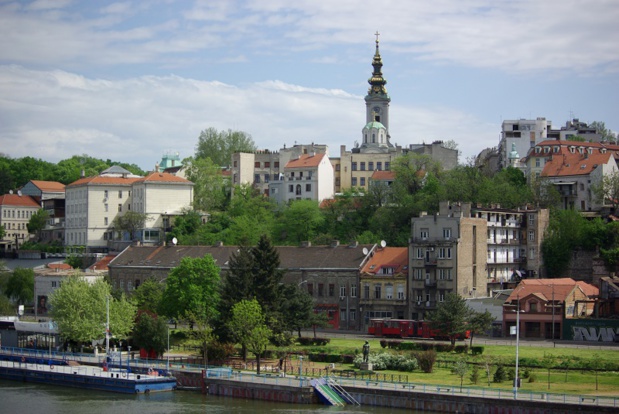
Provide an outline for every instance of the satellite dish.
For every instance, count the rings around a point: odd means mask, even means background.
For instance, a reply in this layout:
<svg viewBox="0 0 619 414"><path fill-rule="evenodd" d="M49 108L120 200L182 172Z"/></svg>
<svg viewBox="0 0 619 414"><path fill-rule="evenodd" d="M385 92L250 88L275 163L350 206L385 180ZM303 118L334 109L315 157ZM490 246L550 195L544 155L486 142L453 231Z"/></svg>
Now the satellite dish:
<svg viewBox="0 0 619 414"><path fill-rule="evenodd" d="M177 239L175 236L172 240L173 245L177 245L178 240Z"/></svg>
<svg viewBox="0 0 619 414"><path fill-rule="evenodd" d="M364 255L367 255L368 253L368 249L364 247L362 251Z"/></svg>
<svg viewBox="0 0 619 414"><path fill-rule="evenodd" d="M386 247L386 243L387 244L385 240L381 240L380 244L382 248Z"/></svg>

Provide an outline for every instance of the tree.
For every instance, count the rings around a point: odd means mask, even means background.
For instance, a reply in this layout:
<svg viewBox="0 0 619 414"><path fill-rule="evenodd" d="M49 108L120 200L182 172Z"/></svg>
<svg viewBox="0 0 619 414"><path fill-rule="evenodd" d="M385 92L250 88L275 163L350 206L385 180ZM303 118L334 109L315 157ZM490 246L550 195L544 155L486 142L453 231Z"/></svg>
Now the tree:
<svg viewBox="0 0 619 414"><path fill-rule="evenodd" d="M280 263L279 255L277 251L271 243L270 239L265 235L263 235L256 246L251 249L253 260L252 273L254 277L253 282L253 287L255 298L261 305L267 318L271 315L270 314L278 309L281 302L282 294L282 286L283 270L279 269Z"/></svg>
<svg viewBox="0 0 619 414"><path fill-rule="evenodd" d="M211 127L201 132L199 137L195 155L195 159L206 158L210 158L214 164L221 167L230 165L232 154L239 152L253 153L257 149L251 135L241 131L235 131L231 130L225 131L220 131Z"/></svg>
<svg viewBox="0 0 619 414"><path fill-rule="evenodd" d="M219 300L220 271L211 255L206 255L201 258L182 257L180 265L170 271L162 297L161 308L162 313L169 317L177 319L185 319L195 322L199 320L208 321L216 316L217 304Z"/></svg>
<svg viewBox="0 0 619 414"><path fill-rule="evenodd" d="M137 232L145 227L145 224L148 219L148 215L144 213L140 213L133 211L128 211L122 215L119 215L115 217L112 223L112 227L118 232L125 232L129 235L129 239L133 240Z"/></svg>
<svg viewBox="0 0 619 414"><path fill-rule="evenodd" d="M439 303L436 310L428 314L428 319L433 329L438 329L442 335L447 336L451 342L452 346L455 345L456 339L464 336L469 327L468 323L472 312L466 303L465 299L457 294L452 293L448 293L444 302Z"/></svg>
<svg viewBox="0 0 619 414"><path fill-rule="evenodd" d="M592 190L598 202L604 205L609 202L614 213L619 205L619 171L615 171L611 173L603 175L602 179L599 183L592 185Z"/></svg>
<svg viewBox="0 0 619 414"><path fill-rule="evenodd" d="M57 290L52 293L49 299L51 307L50 315L56 323L61 334L64 338L80 343L88 342L104 337L107 318L107 303L109 299L109 311L110 331L113 336L119 339L126 338L131 331L135 320L136 308L124 298L117 300L111 297L111 286L103 280L98 280L91 284L76 274L67 278Z"/></svg>
<svg viewBox="0 0 619 414"><path fill-rule="evenodd" d="M0 226L0 240L4 239L4 238L6 234L6 232L4 226L2 226L4 225Z"/></svg>
<svg viewBox="0 0 619 414"><path fill-rule="evenodd" d="M194 209L204 211L223 210L227 203L230 197L230 183L229 179L224 179L221 168L217 165L208 157L204 158L188 158L182 161L186 171L187 178L194 183L194 196L193 205Z"/></svg>
<svg viewBox="0 0 619 414"><path fill-rule="evenodd" d="M27 229L30 234L37 234L37 240L40 240L41 238L40 232L44 229L47 221L49 217L49 215L47 211L43 209L39 209L32 215L27 225Z"/></svg>
<svg viewBox="0 0 619 414"><path fill-rule="evenodd" d="M460 392L462 392L463 383L463 379L466 374L468 371L468 365L465 359L460 359L455 362L455 363L452 368L452 373L453 373L459 377L461 381L460 384Z"/></svg>
<svg viewBox="0 0 619 414"><path fill-rule="evenodd" d="M475 334L480 334L484 333L489 330L492 326L493 321L496 319L487 309L485 312L472 312L469 325L470 335L470 347L473 343L473 338Z"/></svg>
<svg viewBox="0 0 619 414"><path fill-rule="evenodd" d="M31 304L33 302L34 292L34 273L33 269L20 268L16 268L8 279L5 294L19 305Z"/></svg>
<svg viewBox="0 0 619 414"><path fill-rule="evenodd" d="M313 317L313 300L306 290L301 289L298 285L292 284L284 287L283 302L280 310L284 320L283 323L290 332L297 331L299 339L301 336L301 329L312 326Z"/></svg>
<svg viewBox="0 0 619 414"><path fill-rule="evenodd" d="M317 230L325 219L317 202L312 200L296 200L291 202L289 206L284 209L280 222L281 232L286 234L286 239L291 240L297 243L301 241L309 241L315 235Z"/></svg>
<svg viewBox="0 0 619 414"><path fill-rule="evenodd" d="M260 374L260 356L266 351L272 332L267 326L265 322L265 316L259 303L254 299L250 301L244 300L233 306L232 313L232 318L229 323L229 327L237 341L255 355L257 366L257 374Z"/></svg>
<svg viewBox="0 0 619 414"><path fill-rule="evenodd" d="M138 310L145 311L157 314L165 287L164 285L153 278L149 278L142 283L135 291L132 298L137 307Z"/></svg>
<svg viewBox="0 0 619 414"><path fill-rule="evenodd" d="M616 134L610 130L606 128L605 123L601 121L592 121L588 126L595 129L597 133L601 135L601 139L608 142L615 143L617 138Z"/></svg>
<svg viewBox="0 0 619 414"><path fill-rule="evenodd" d="M167 347L167 333L168 327L164 319L148 312L142 312L138 315L132 336L133 344L138 347L147 350L153 350L160 356L163 354Z"/></svg>

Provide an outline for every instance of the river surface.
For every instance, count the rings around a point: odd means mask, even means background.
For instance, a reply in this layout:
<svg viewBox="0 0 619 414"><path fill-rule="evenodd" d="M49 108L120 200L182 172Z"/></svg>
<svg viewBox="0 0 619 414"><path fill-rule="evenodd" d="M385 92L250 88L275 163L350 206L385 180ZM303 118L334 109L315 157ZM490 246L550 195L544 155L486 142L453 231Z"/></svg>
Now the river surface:
<svg viewBox="0 0 619 414"><path fill-rule="evenodd" d="M320 405L304 405L273 403L213 396L206 396L194 391L180 391L148 394L129 395L110 393L47 385L0 380L0 413L28 414L32 413L51 414L160 414L174 413L185 414L201 413L216 414L262 414L266 413L289 414L312 414L335 413L366 414L393 414L416 413L408 410L370 407L331 407Z"/></svg>

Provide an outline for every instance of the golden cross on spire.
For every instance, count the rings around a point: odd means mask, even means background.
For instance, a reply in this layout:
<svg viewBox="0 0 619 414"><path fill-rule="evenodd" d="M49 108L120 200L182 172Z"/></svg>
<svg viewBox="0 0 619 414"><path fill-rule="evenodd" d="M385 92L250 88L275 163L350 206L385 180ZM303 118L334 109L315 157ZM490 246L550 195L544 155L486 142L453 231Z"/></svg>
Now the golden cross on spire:
<svg viewBox="0 0 619 414"><path fill-rule="evenodd" d="M375 34L376 38L376 43L379 43L379 36L380 34L377 30Z"/></svg>

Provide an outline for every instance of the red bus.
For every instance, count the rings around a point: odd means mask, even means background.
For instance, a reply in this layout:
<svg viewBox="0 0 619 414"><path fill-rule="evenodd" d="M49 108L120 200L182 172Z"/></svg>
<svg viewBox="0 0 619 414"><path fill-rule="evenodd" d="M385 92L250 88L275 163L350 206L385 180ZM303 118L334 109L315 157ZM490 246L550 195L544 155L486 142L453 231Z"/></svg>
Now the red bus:
<svg viewBox="0 0 619 414"><path fill-rule="evenodd" d="M431 329L429 322L415 320L393 319L370 319L368 330L368 334L379 337L417 338L436 339L448 339L446 335L435 329ZM461 340L470 338L470 331L466 331L465 335L461 335L457 338Z"/></svg>

